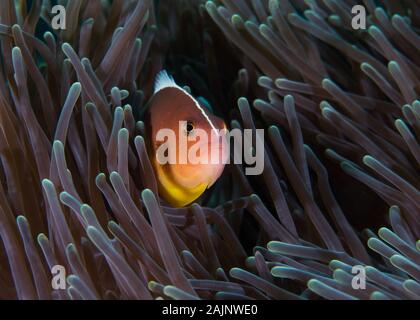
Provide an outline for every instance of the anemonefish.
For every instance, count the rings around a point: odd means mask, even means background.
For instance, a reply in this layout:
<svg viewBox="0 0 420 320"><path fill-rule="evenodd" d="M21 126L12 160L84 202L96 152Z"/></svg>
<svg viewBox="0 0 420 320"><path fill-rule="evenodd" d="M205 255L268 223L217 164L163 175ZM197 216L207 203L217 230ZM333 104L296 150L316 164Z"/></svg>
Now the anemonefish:
<svg viewBox="0 0 420 320"><path fill-rule="evenodd" d="M223 120L210 113L206 107L202 105L189 93L183 88L177 85L173 78L163 69L156 77L154 88L154 93L148 105L147 117L145 122L148 138L148 151L155 173L158 184L160 196L169 204L175 207L182 207L188 205L201 196L203 192L214 184L222 173L227 155L226 126ZM203 159L219 159L215 161L192 161L189 157L184 161L177 161L169 163L162 163L158 158L159 149L165 142L179 160L182 153L196 150L198 144L201 150L196 154ZM159 133L163 129L171 129L176 139L171 141L159 139ZM213 138L202 139L202 132ZM200 138L202 141L200 147Z"/></svg>

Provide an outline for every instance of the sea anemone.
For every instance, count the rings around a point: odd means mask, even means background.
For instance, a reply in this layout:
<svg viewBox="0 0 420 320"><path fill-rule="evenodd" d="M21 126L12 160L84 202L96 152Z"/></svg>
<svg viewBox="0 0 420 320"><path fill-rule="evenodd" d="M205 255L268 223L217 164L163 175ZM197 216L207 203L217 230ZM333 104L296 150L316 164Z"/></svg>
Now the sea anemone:
<svg viewBox="0 0 420 320"><path fill-rule="evenodd" d="M3 0L0 5L0 181L0 299L416 299L420 299L420 146L418 140L420 129L420 8L416 1L357 0L222 0L218 1L168 0L61 1L66 7L66 30L52 29L52 2ZM246 176L244 165L230 163L217 183L195 203L185 208L171 208L161 199L147 150L144 114L156 74L165 67L232 129L265 129L265 139L252 142L264 144L264 172L258 176ZM367 8L367 30L353 30L351 8L358 3ZM53 288L54 267L59 265L66 271L64 288ZM363 290L354 287L355 270L362 270L366 279Z"/></svg>

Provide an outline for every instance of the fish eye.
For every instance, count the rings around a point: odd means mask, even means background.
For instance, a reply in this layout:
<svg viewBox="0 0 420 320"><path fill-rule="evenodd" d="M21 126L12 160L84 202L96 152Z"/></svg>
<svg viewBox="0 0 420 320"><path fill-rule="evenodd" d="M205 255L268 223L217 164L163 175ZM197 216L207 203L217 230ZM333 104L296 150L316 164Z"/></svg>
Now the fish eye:
<svg viewBox="0 0 420 320"><path fill-rule="evenodd" d="M193 122L191 121L187 121L185 127L186 134L189 135L192 133L195 128L195 126Z"/></svg>

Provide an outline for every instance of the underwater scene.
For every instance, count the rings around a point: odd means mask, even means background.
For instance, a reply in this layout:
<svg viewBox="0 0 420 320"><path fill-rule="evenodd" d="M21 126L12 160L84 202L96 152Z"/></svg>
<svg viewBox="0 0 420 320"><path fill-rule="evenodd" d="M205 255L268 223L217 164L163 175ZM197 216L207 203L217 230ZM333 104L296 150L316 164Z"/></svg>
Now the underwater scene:
<svg viewBox="0 0 420 320"><path fill-rule="evenodd" d="M420 300L420 0L0 0L0 300Z"/></svg>

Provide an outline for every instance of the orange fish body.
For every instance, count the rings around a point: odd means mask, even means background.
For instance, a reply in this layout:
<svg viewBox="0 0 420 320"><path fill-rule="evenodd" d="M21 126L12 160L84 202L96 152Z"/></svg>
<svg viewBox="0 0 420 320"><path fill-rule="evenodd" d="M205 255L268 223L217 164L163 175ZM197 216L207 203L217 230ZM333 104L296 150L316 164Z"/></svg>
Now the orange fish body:
<svg viewBox="0 0 420 320"><path fill-rule="evenodd" d="M219 178L222 173L228 152L226 138L223 131L226 127L224 121L209 113L198 101L182 88L178 86L166 72L162 70L156 78L154 95L150 101L146 122L148 138L148 152L156 174L160 194L166 202L175 207L183 207L194 201ZM160 151L164 148L173 156L175 161L164 163L159 158ZM158 138L163 129L170 129L172 140ZM190 158L189 155L196 156L196 158ZM209 139L204 139L206 134Z"/></svg>

